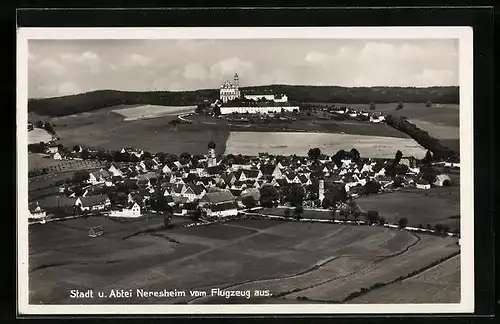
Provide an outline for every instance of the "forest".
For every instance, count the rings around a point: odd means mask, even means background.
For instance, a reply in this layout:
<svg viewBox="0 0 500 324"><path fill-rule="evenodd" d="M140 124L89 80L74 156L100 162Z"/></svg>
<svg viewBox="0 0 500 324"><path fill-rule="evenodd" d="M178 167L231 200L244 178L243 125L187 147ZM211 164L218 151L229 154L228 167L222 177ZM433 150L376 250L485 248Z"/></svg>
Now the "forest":
<svg viewBox="0 0 500 324"><path fill-rule="evenodd" d="M316 102L321 103L344 103L348 104L404 102L421 103L429 102L444 104L457 104L459 99L459 87L429 87L425 88L405 87L358 87L354 88L333 86L307 86L285 85L262 86L241 88L242 91L283 94L287 94L291 102L296 103ZM128 105L143 104L173 106L197 105L205 102L212 102L219 98L219 89L205 89L192 91L177 91L134 92L111 90L98 90L80 94L49 98L33 98L28 100L28 111L36 113L37 115L54 117L67 115L120 105Z"/></svg>

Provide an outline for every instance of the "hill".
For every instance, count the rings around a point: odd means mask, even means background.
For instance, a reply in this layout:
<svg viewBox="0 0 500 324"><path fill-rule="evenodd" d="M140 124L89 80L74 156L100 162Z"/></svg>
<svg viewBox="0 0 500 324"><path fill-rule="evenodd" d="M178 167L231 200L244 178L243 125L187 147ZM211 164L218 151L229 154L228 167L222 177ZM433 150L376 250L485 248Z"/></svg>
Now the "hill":
<svg viewBox="0 0 500 324"><path fill-rule="evenodd" d="M459 95L458 87L405 88L401 87L362 87L352 88L333 86L306 86L284 85L272 85L268 86L243 87L242 92L249 91L283 93L287 94L290 100L297 102L354 103L365 103L374 102L378 103L405 102L413 102L418 103L430 101L434 103L458 103ZM205 100L213 101L219 97L219 89L205 89L203 90L173 92L169 91L145 92L131 92L111 90L100 90L74 95L59 97L28 100L28 111L44 116L62 116L124 104L126 105L143 104L174 106L196 105L201 103Z"/></svg>

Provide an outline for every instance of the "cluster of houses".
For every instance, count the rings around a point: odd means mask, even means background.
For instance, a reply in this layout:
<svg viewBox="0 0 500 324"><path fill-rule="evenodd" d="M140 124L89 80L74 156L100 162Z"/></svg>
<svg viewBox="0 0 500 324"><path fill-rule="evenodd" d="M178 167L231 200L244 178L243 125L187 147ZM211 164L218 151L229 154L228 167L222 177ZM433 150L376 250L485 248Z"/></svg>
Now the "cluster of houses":
<svg viewBox="0 0 500 324"><path fill-rule="evenodd" d="M357 111L351 108L347 107L343 108L337 109L335 109L331 111L333 113L339 115L343 115L347 116L351 118L363 118L367 119L371 123L381 123L385 121L385 117L382 113L378 112L364 111Z"/></svg>
<svg viewBox="0 0 500 324"><path fill-rule="evenodd" d="M246 196L252 196L258 204L260 196L259 192L264 185L271 185L278 189L297 184L303 187L306 192L305 199L322 200L325 195L325 184L329 185L341 184L349 196L356 197L370 180L377 182L382 190L391 190L395 179L386 173L391 161L378 159L364 159L356 162L349 159L342 160L340 166L327 156L322 154L318 159L299 156L275 156L267 154L260 154L256 157L233 156L215 157L214 150L215 143L210 142L207 156L200 159L179 159L172 161L163 161L157 156L137 162L131 162L120 165L115 163L90 173L82 185L84 192L79 196L70 192L62 184L59 195L46 197L30 203L30 218L43 218L55 210L64 209L74 213L100 213L104 211L110 216L119 217L140 217L148 207L148 202L159 195L163 197L165 202L183 214L196 209L204 211L209 217L220 217L237 215L238 209L244 207L243 201ZM429 189L432 185L422 178L416 159L403 157L399 163L407 166L407 173L399 176L400 181L399 186ZM127 204L120 206L114 206L106 192L118 186L130 188L127 193ZM433 185L442 186L450 182L448 175L439 175ZM145 153L140 150L123 149L122 153L136 154L139 158Z"/></svg>

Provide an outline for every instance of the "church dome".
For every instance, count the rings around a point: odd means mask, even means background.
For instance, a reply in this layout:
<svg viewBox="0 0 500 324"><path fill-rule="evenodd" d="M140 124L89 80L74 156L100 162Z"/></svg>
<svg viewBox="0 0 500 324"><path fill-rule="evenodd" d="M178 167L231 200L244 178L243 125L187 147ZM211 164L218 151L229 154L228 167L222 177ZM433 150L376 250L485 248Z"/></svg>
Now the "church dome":
<svg viewBox="0 0 500 324"><path fill-rule="evenodd" d="M215 149L216 145L213 141L210 141L208 144L208 148L211 149Z"/></svg>

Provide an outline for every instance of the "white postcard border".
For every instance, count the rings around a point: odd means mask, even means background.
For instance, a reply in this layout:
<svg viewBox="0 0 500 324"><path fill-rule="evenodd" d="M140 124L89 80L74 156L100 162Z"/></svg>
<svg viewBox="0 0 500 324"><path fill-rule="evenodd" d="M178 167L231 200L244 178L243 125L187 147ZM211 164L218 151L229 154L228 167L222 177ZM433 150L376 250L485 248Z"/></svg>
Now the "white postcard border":
<svg viewBox="0 0 500 324"><path fill-rule="evenodd" d="M474 312L474 230L473 143L473 33L471 27L285 27L236 27L214 28L18 28L17 33L17 201L17 249L18 311L20 315L95 314L280 314L393 314L415 313L470 313ZM460 107L460 168L461 186L460 190L461 270L461 302L457 304L323 304L210 305L85 305L31 305L28 301L29 294L28 283L28 218L20 215L27 211L28 193L27 109L28 95L28 40L44 39L263 39L271 39L455 39L459 39Z"/></svg>

